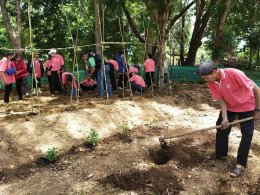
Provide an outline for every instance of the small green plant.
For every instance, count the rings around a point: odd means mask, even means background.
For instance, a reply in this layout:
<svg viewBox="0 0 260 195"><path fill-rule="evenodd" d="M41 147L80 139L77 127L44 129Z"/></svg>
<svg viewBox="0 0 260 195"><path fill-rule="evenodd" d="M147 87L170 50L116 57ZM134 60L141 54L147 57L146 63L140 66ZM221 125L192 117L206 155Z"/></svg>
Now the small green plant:
<svg viewBox="0 0 260 195"><path fill-rule="evenodd" d="M46 158L51 162L53 162L57 160L58 156L57 148L53 147L53 148L50 149L50 147L46 152Z"/></svg>
<svg viewBox="0 0 260 195"><path fill-rule="evenodd" d="M96 146L97 142L99 138L99 136L95 129L91 128L90 131L89 135L87 137L87 142L92 145L95 146Z"/></svg>
<svg viewBox="0 0 260 195"><path fill-rule="evenodd" d="M122 129L123 133L121 133L125 136L129 136L130 132L130 131L129 127L125 124L126 125L121 125L120 128Z"/></svg>
<svg viewBox="0 0 260 195"><path fill-rule="evenodd" d="M151 118L153 119L150 119L146 124L145 122L145 127L152 127L157 121L158 120Z"/></svg>

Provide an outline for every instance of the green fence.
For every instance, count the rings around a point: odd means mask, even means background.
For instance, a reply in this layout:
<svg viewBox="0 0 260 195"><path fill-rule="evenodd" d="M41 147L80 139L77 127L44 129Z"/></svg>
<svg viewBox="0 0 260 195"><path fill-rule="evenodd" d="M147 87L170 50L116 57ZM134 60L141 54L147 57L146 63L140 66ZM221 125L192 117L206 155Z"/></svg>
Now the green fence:
<svg viewBox="0 0 260 195"><path fill-rule="evenodd" d="M201 79L197 74L197 67L193 66L169 66L168 70L166 71L169 75L169 79L173 81L182 82L196 82L201 81ZM260 72L254 71L244 71L246 75L250 78L259 86L260 86ZM75 76L77 79L79 75L79 81L82 81L85 77L85 72L80 70L78 74L76 71ZM46 77L42 78L42 85L48 85L48 81ZM140 75L145 76L145 72L142 67L139 72ZM28 85L31 86L31 77L28 77ZM157 78L158 73L158 69L155 73L155 78ZM1 83L0 84L0 88L2 89L3 87Z"/></svg>

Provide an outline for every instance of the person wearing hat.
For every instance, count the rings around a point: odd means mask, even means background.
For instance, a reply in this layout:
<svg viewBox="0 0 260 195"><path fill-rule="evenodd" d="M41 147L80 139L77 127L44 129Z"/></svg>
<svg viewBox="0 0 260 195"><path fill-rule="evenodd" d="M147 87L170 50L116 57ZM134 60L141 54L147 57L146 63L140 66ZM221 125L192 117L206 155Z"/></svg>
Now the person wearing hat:
<svg viewBox="0 0 260 195"><path fill-rule="evenodd" d="M49 69L51 72L51 95L54 96L54 93L56 90L59 91L60 94L62 94L62 90L61 75L65 68L64 65L64 60L62 56L58 54L57 53L56 49L52 49L49 51L49 55L51 55L51 60L50 58L51 64L51 65Z"/></svg>
<svg viewBox="0 0 260 195"><path fill-rule="evenodd" d="M10 71L16 69L12 69L11 60L14 56L14 52L8 52L6 56L0 62L0 75L2 83L3 84L5 88L4 99L4 103L7 105L9 102L10 93L12 90L12 84L15 83L15 79L14 74L15 71Z"/></svg>
<svg viewBox="0 0 260 195"><path fill-rule="evenodd" d="M21 54L17 54L15 55L15 59L12 63L13 68L14 67L16 71L15 72L16 88L18 96L18 100L22 100L23 99L22 96L22 87L23 79L26 75L27 77L27 69L26 65L24 61L20 55Z"/></svg>
<svg viewBox="0 0 260 195"><path fill-rule="evenodd" d="M33 79L33 95L40 94L42 93L41 88L41 77L43 77L44 73L44 69L42 61L39 58L39 53L37 52L36 51L33 55L33 59L31 59L28 61L27 68L28 72L33 76L32 81ZM36 81L37 83L37 88L38 90L36 92Z"/></svg>

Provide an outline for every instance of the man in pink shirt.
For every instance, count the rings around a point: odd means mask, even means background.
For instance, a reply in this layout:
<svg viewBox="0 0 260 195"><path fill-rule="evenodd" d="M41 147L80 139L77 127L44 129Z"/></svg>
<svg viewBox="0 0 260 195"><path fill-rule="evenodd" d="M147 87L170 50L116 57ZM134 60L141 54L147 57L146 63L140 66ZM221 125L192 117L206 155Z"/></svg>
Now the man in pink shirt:
<svg viewBox="0 0 260 195"><path fill-rule="evenodd" d="M54 96L54 94L55 90L59 91L60 94L62 94L61 77L62 72L66 71L65 70L64 65L64 60L62 56L58 54L57 53L56 49L51 49L49 53L50 56L51 54L51 60L50 58L51 64L50 70L51 72L51 95Z"/></svg>
<svg viewBox="0 0 260 195"><path fill-rule="evenodd" d="M218 159L223 160L227 158L228 152L228 137L232 128L227 124L233 121L237 115L239 119L242 119L253 116L254 116L256 120L260 118L260 90L256 84L251 80L241 71L233 68L220 69L213 63L215 62L210 61L201 64L198 69L198 74L208 83L208 87L214 100L219 101L221 109L216 125L221 125L221 128L217 129L216 138L216 144L215 153L209 158L213 160ZM237 164L235 168L230 172L230 176L235 177L241 176L243 172L247 165L248 155L250 149L254 128L254 119L246 122L241 123L240 127L242 136L237 156Z"/></svg>
<svg viewBox="0 0 260 195"><path fill-rule="evenodd" d="M155 65L155 63L153 59L152 60L152 55L153 54L149 53L147 54L147 58L144 63L145 73L146 71L145 80L148 87L149 88L151 86L154 79Z"/></svg>
<svg viewBox="0 0 260 195"><path fill-rule="evenodd" d="M142 77L138 75L137 74L136 72L132 72L132 77L127 81L130 82L131 88L137 95L141 95L141 94L145 89L146 86L144 81Z"/></svg>
<svg viewBox="0 0 260 195"><path fill-rule="evenodd" d="M50 62L51 57L52 56L48 55L48 59L46 60L44 64L45 70L45 74L47 77L49 86L49 90L52 91L51 88L51 69L50 71L51 67L51 60Z"/></svg>
<svg viewBox="0 0 260 195"><path fill-rule="evenodd" d="M12 85L15 81L14 72L12 73L8 71L11 67L12 69L11 60L14 56L14 52L8 52L6 56L0 62L0 74L2 83L5 87L4 102L6 104L10 103L9 102L9 99L10 93L12 90Z"/></svg>

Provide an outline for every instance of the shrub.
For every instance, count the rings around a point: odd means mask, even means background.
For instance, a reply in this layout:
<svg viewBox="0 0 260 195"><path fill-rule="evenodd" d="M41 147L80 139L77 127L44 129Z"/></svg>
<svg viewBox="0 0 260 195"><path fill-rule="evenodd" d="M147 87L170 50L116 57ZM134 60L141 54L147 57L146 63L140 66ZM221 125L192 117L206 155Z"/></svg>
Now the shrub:
<svg viewBox="0 0 260 195"><path fill-rule="evenodd" d="M96 146L97 142L99 138L99 136L95 129L91 128L90 131L89 135L87 137L87 142L92 145L95 146Z"/></svg>
<svg viewBox="0 0 260 195"><path fill-rule="evenodd" d="M53 147L52 149L49 148L46 152L46 158L51 162L53 162L57 160L58 156L57 148Z"/></svg>

